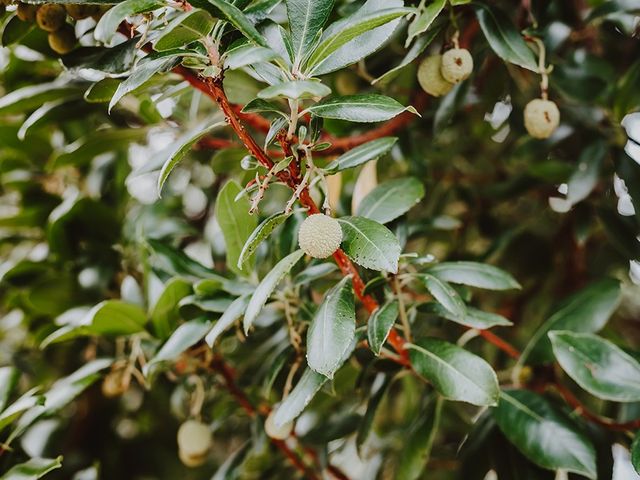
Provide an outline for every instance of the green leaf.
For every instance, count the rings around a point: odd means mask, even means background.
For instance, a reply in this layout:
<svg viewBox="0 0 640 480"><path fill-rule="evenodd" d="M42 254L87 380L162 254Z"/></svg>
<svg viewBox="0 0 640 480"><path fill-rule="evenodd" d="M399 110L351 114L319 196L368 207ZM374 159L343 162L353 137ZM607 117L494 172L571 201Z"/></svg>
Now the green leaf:
<svg viewBox="0 0 640 480"><path fill-rule="evenodd" d="M357 215L371 219L383 224L390 222L403 215L423 198L425 194L424 187L420 181L414 177L396 179L385 182L379 185L366 196L361 202L357 211Z"/></svg>
<svg viewBox="0 0 640 480"><path fill-rule="evenodd" d="M361 458L362 454L361 450L370 434L376 414L383 399L391 383L391 378L387 377L382 385L374 392L370 395L365 414L363 417L357 432L356 443Z"/></svg>
<svg viewBox="0 0 640 480"><path fill-rule="evenodd" d="M631 446L631 462L636 472L640 474L640 430L636 434Z"/></svg>
<svg viewBox="0 0 640 480"><path fill-rule="evenodd" d="M22 21L16 16L10 16L3 25L0 45L1 44L4 48L23 40L35 27L35 22L26 22Z"/></svg>
<svg viewBox="0 0 640 480"><path fill-rule="evenodd" d="M313 51L306 63L306 70L308 74L313 74L315 69L326 59L333 53L348 42L378 27L414 11L413 9L401 7L387 8L359 16L346 24L343 28L337 31L333 31L328 35L323 37L320 43Z"/></svg>
<svg viewBox="0 0 640 480"><path fill-rule="evenodd" d="M274 113L282 116L288 120L288 117L281 109L278 105L261 99L256 98L250 102L245 105L242 110L242 113Z"/></svg>
<svg viewBox="0 0 640 480"><path fill-rule="evenodd" d="M273 419L275 427L280 427L293 420L298 417L328 379L327 377L312 370L308 367L303 373L299 381L290 393L276 409Z"/></svg>
<svg viewBox="0 0 640 480"><path fill-rule="evenodd" d="M536 58L532 50L528 48L522 37L505 14L501 11L497 9L492 9L483 4L478 4L475 8L476 14L481 28L489 44L496 54L504 60L532 71L537 72L538 67Z"/></svg>
<svg viewBox="0 0 640 480"><path fill-rule="evenodd" d="M119 85L109 104L108 111L110 112L113 107L127 94L133 91L152 78L155 74L167 72L175 67L186 52L183 50L170 50L168 51L150 55L141 60L135 67L130 76Z"/></svg>
<svg viewBox="0 0 640 480"><path fill-rule="evenodd" d="M331 89L319 81L313 80L291 80L269 86L258 93L258 97L262 99L270 99L280 97L285 97L291 99L303 99L319 97L323 97L331 93Z"/></svg>
<svg viewBox="0 0 640 480"><path fill-rule="evenodd" d="M347 276L327 292L321 304L315 314L310 325L307 335L307 359L309 367L315 371L324 375L332 379L335 372L342 362L342 358L353 340L355 333L355 302L351 282L351 278Z"/></svg>
<svg viewBox="0 0 640 480"><path fill-rule="evenodd" d="M109 42L117 30L123 20L127 17L142 13L151 11L166 6L161 0L125 0L111 8L101 17L96 26L94 32L95 39L100 42Z"/></svg>
<svg viewBox="0 0 640 480"><path fill-rule="evenodd" d="M347 42L336 50L316 67L313 72L315 76L322 75L336 71L355 63L377 51L389 41L402 20L398 18L385 24L372 29ZM327 38L366 15L386 8L403 7L403 0L367 0L364 5L349 16L331 24L324 33L323 38Z"/></svg>
<svg viewBox="0 0 640 480"><path fill-rule="evenodd" d="M465 326L482 330L488 329L495 326L510 326L514 324L509 320L497 314L483 311L466 305L466 311L464 316L458 316L452 313L439 303L428 303L428 307L429 312Z"/></svg>
<svg viewBox="0 0 640 480"><path fill-rule="evenodd" d="M89 103L105 103L109 102L115 93L120 83L119 79L111 78L106 78L94 83L84 92L84 99Z"/></svg>
<svg viewBox="0 0 640 480"><path fill-rule="evenodd" d="M264 278L255 290L247 307L243 321L244 332L247 333L274 290L280 282L289 272L296 263L303 257L304 253L302 250L296 250L278 262L274 267Z"/></svg>
<svg viewBox="0 0 640 480"><path fill-rule="evenodd" d="M419 275L429 292L439 304L455 318L461 319L466 317L466 305L456 290L447 283L432 275L426 274Z"/></svg>
<svg viewBox="0 0 640 480"><path fill-rule="evenodd" d="M63 456L60 456L54 459L42 458L32 458L26 462L14 466L1 477L0 480L36 480L41 478L51 471L61 468Z"/></svg>
<svg viewBox="0 0 640 480"><path fill-rule="evenodd" d="M227 69L232 70L244 67L250 65L254 65L272 60L278 56L274 50L264 47L251 44L244 44L225 52L224 64Z"/></svg>
<svg viewBox="0 0 640 480"><path fill-rule="evenodd" d="M411 23L407 33L407 39L405 43L405 47L408 47L414 38L427 31L434 21L442 11L447 2L444 0L434 0L434 1L421 10Z"/></svg>
<svg viewBox="0 0 640 480"><path fill-rule="evenodd" d="M294 51L294 60L299 67L301 61L307 54L315 40L317 34L322 29L330 14L335 0L286 0L287 13Z"/></svg>
<svg viewBox="0 0 640 480"><path fill-rule="evenodd" d="M622 402L635 402L640 401L640 364L631 356L611 342L593 334L587 333L576 333L569 331L551 331L548 335L552 344L554 355L565 372L579 385L588 392L601 399Z"/></svg>
<svg viewBox="0 0 640 480"><path fill-rule="evenodd" d="M474 262L460 261L458 262L445 262L439 263L429 268L428 272L442 280L453 283L491 290L497 290L520 289L520 284L510 275L502 270L490 265Z"/></svg>
<svg viewBox="0 0 640 480"><path fill-rule="evenodd" d="M526 359L535 364L553 360L552 346L546 334L552 330L564 330L588 333L596 333L602 329L619 304L621 294L619 281L611 279L605 279L590 285L566 300L561 308L554 313L534 334L521 355L520 363L524 363Z"/></svg>
<svg viewBox="0 0 640 480"><path fill-rule="evenodd" d="M157 337L161 339L166 339L175 328L179 319L178 308L178 302L192 292L192 287L190 282L184 279L176 277L168 281L150 313L151 322L154 328L154 332Z"/></svg>
<svg viewBox="0 0 640 480"><path fill-rule="evenodd" d="M174 169L200 139L217 129L226 126L226 122L222 121L207 125L200 125L196 127L182 136L173 143L169 154L162 167L158 181L158 193L160 194L165 183L173 169Z"/></svg>
<svg viewBox="0 0 640 480"><path fill-rule="evenodd" d="M225 310L223 314L216 322L207 334L205 338L206 343L211 347L213 346L220 335L233 325L233 323L245 313L251 297L247 295L238 298L231 303Z"/></svg>
<svg viewBox="0 0 640 480"><path fill-rule="evenodd" d="M81 74L82 69L91 69L112 75L120 75L129 71L134 63L138 49L136 45L140 39L132 38L110 48L98 47L81 47L64 56L62 60L64 65L69 72L76 74Z"/></svg>
<svg viewBox="0 0 640 480"><path fill-rule="evenodd" d="M438 392L447 399L465 402L480 406L496 406L500 393L496 374L486 361L462 348L442 340L434 338L426 338L415 344L407 344L413 369L421 376L430 382Z"/></svg>
<svg viewBox="0 0 640 480"><path fill-rule="evenodd" d="M293 279L294 284L297 286L305 285L313 281L321 278L339 269L338 268L335 263L326 262L319 264L310 266L306 268Z"/></svg>
<svg viewBox="0 0 640 480"><path fill-rule="evenodd" d="M208 12L198 9L194 9L180 15L172 20L160 33L154 43L154 48L157 52L181 47L205 37L211 32L215 21Z"/></svg>
<svg viewBox="0 0 640 480"><path fill-rule="evenodd" d="M255 228L246 241L238 258L237 264L236 264L239 269L243 268L245 262L249 260L255 252L262 241L269 237L274 230L288 219L290 215L281 211L268 217Z"/></svg>
<svg viewBox="0 0 640 480"><path fill-rule="evenodd" d="M386 121L406 111L417 114L413 107L405 107L392 98L383 95L375 94L360 94L329 98L313 105L306 109L303 113L310 113L315 116L364 123Z"/></svg>
<svg viewBox="0 0 640 480"><path fill-rule="evenodd" d="M232 4L225 0L192 0L189 4L207 11L214 17L225 19L237 29L248 39L259 46L268 47L266 40L258 31L253 24L242 11Z"/></svg>
<svg viewBox="0 0 640 480"><path fill-rule="evenodd" d="M595 449L588 438L576 425L541 396L529 391L519 390L502 391L499 406L493 410L493 415L500 429L507 438L512 443L530 460L541 467L552 470L563 470L576 473L593 479L597 477L596 468Z"/></svg>
<svg viewBox="0 0 640 480"><path fill-rule="evenodd" d="M185 351L200 341L207 333L211 327L211 322L203 317L182 323L169 337L159 350L144 367L143 372L148 377L153 371L155 367L161 363L175 360Z"/></svg>
<svg viewBox="0 0 640 480"><path fill-rule="evenodd" d="M247 273L246 269L244 272L237 266L240 255L244 245L257 225L257 220L255 216L249 214L250 204L248 197L244 193L237 198L239 194L243 191L242 187L234 180L226 183L219 193L215 205L215 215L224 236L226 250L227 266L229 268L237 273ZM248 259L245 263L249 270L253 267L254 259Z"/></svg>
<svg viewBox="0 0 640 480"><path fill-rule="evenodd" d="M82 89L75 85L67 82L54 81L54 82L31 85L14 90L0 98L0 115L8 115L26 112L41 107L43 103L51 101L67 99L78 98L82 95Z"/></svg>
<svg viewBox="0 0 640 480"><path fill-rule="evenodd" d="M40 418L55 412L68 404L102 376L99 372L111 366L114 360L102 358L90 361L68 376L57 380L45 394L45 400L43 405L37 405L32 407L23 414L14 430L6 441L8 445L18 436L22 434L27 428Z"/></svg>
<svg viewBox="0 0 640 480"><path fill-rule="evenodd" d="M39 389L37 387L28 391L11 404L0 413L0 431L2 431L5 427L11 423L23 413L28 410L37 405L42 405L44 402L44 396L36 394Z"/></svg>
<svg viewBox="0 0 640 480"><path fill-rule="evenodd" d="M355 167L370 161L377 159L390 151L397 141L397 137L383 137L365 143L346 152L328 164L324 169L329 174Z"/></svg>
<svg viewBox="0 0 640 480"><path fill-rule="evenodd" d="M336 219L340 222L343 235L342 249L356 263L366 268L393 273L397 273L399 256L401 252L401 247L396 237L389 229L377 222L362 217L348 216Z"/></svg>
<svg viewBox="0 0 640 480"><path fill-rule="evenodd" d="M398 301L391 301L374 311L367 323L367 331L369 347L373 351L375 355L379 355L382 348L399 314Z"/></svg>
<svg viewBox="0 0 640 480"><path fill-rule="evenodd" d="M8 401L12 392L16 386L20 375L18 370L16 368L9 366L4 367L0 367L0 413L4 410L8 403Z"/></svg>
<svg viewBox="0 0 640 480"><path fill-rule="evenodd" d="M139 306L127 303L117 300L108 300L100 303L91 309L82 323L89 326L92 333L100 335L128 335L144 331L144 326L147 321L147 317L144 311Z"/></svg>
<svg viewBox="0 0 640 480"><path fill-rule="evenodd" d="M416 480L420 478L428 462L440 422L443 400L438 394L430 403L420 417L406 440L405 448L402 449L395 478L399 480Z"/></svg>

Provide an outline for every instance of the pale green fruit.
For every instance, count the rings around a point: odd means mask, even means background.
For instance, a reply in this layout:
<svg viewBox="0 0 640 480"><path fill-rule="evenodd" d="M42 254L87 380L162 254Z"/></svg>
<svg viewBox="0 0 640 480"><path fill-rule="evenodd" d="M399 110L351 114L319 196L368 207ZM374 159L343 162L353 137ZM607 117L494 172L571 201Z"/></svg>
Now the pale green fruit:
<svg viewBox="0 0 640 480"><path fill-rule="evenodd" d="M450 83L458 83L468 78L473 70L473 59L470 53L467 49L461 49L450 49L442 55L441 73L443 78Z"/></svg>
<svg viewBox="0 0 640 480"><path fill-rule="evenodd" d="M342 231L339 222L335 219L329 216L322 214L313 214L304 220L299 230L298 235L299 245L304 252L311 257L320 259L329 257L339 248L342 241Z"/></svg>
<svg viewBox="0 0 640 480"><path fill-rule="evenodd" d="M534 99L527 104L524 111L524 120L525 128L532 137L540 139L548 138L555 130L559 126L560 114L558 107L553 101L542 99Z"/></svg>
<svg viewBox="0 0 640 480"><path fill-rule="evenodd" d="M442 55L433 55L425 58L421 63L418 69L417 76L420 85L425 92L435 97L439 97L449 93L455 84L448 82L441 74Z"/></svg>

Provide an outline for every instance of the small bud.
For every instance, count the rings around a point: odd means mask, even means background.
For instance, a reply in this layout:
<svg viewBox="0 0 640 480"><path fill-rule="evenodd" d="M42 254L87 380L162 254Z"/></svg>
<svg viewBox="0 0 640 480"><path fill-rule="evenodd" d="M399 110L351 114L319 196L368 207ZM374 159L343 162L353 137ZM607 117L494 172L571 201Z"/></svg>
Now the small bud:
<svg viewBox="0 0 640 480"><path fill-rule="evenodd" d="M280 427L277 427L274 423L273 417L275 416L275 408L269 414L265 422L264 428L267 435L271 438L278 440L283 440L287 438L291 435L294 426L292 421L286 423Z"/></svg>
<svg viewBox="0 0 640 480"><path fill-rule="evenodd" d="M418 69L417 76L420 85L425 92L435 97L439 97L445 95L453 88L454 84L445 80L441 73L442 55L433 55L425 58L421 63Z"/></svg>
<svg viewBox="0 0 640 480"><path fill-rule="evenodd" d="M211 447L212 443L212 439L211 432L208 426L201 422L194 420L188 420L181 425L177 434L177 441L179 452L179 457L186 466L193 467L198 466L204 463Z"/></svg>
<svg viewBox="0 0 640 480"><path fill-rule="evenodd" d="M467 49L454 48L449 50L442 55L441 72L443 78L448 82L456 84L468 78L471 74L473 70L473 59L470 53Z"/></svg>
<svg viewBox="0 0 640 480"><path fill-rule="evenodd" d="M71 25L65 25L59 30L48 34L48 42L51 49L55 52L61 55L69 53L75 46L77 42L74 29Z"/></svg>
<svg viewBox="0 0 640 480"><path fill-rule="evenodd" d="M342 241L342 231L339 222L335 219L329 216L322 214L313 214L305 219L300 228L298 234L298 239L301 249L308 255L314 258L326 258L330 256L339 248Z"/></svg>
<svg viewBox="0 0 640 480"><path fill-rule="evenodd" d="M35 21L38 8L38 5L29 4L23 3L18 3L16 11L16 14L19 19L26 22L31 22Z"/></svg>
<svg viewBox="0 0 640 480"><path fill-rule="evenodd" d="M524 111L524 120L525 128L531 136L540 139L544 139L549 137L559 125L560 117L560 113L557 106L553 101L542 99L534 99L527 104Z"/></svg>
<svg viewBox="0 0 640 480"><path fill-rule="evenodd" d="M66 15L66 10L61 4L44 4L37 10L36 19L39 28L47 32L54 32L60 29L65 25Z"/></svg>

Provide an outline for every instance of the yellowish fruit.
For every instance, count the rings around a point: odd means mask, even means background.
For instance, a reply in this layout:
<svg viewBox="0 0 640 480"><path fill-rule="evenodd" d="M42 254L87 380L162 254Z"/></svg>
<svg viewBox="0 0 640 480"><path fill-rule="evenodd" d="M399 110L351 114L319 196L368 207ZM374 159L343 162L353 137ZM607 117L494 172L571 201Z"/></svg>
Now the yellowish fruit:
<svg viewBox="0 0 640 480"><path fill-rule="evenodd" d="M275 409L270 412L267 418L264 426L266 434L271 438L278 440L283 440L287 438L291 435L293 428L293 422L288 422L281 426L276 426L273 419L275 415Z"/></svg>
<svg viewBox="0 0 640 480"><path fill-rule="evenodd" d="M421 63L418 69L417 76L420 85L425 92L433 96L438 97L445 95L453 88L454 84L447 81L441 74L442 55L433 55L425 58Z"/></svg>
<svg viewBox="0 0 640 480"><path fill-rule="evenodd" d="M179 427L177 435L177 441L179 450L187 457L191 458L196 457L201 457L206 455L210 449L212 444L212 437L210 428L205 424L196 420L188 420Z"/></svg>
<svg viewBox="0 0 640 480"><path fill-rule="evenodd" d="M470 53L467 49L454 49L449 50L442 55L441 73L443 78L450 83L458 83L468 78L473 70L473 59Z"/></svg>
<svg viewBox="0 0 640 480"><path fill-rule="evenodd" d="M55 52L61 55L69 53L75 46L77 42L75 34L74 28L69 25L65 25L60 30L48 34L48 42L51 49Z"/></svg>
<svg viewBox="0 0 640 480"><path fill-rule="evenodd" d="M313 214L304 220L298 232L298 239L301 249L308 255L314 258L326 258L330 256L339 248L342 241L342 231L339 222L335 219L329 216L322 214Z"/></svg>
<svg viewBox="0 0 640 480"><path fill-rule="evenodd" d="M553 101L542 99L534 99L527 104L524 111L524 120L525 128L532 137L540 139L548 138L555 130L559 126L560 114L558 107Z"/></svg>
<svg viewBox="0 0 640 480"><path fill-rule="evenodd" d="M84 19L90 17L99 13L100 9L99 5L77 4L68 4L64 6L69 16L76 20Z"/></svg>
<svg viewBox="0 0 640 480"><path fill-rule="evenodd" d="M203 465L206 461L207 455L195 456L190 456L185 453L179 449L178 454L179 458L184 465L188 467L193 468Z"/></svg>
<svg viewBox="0 0 640 480"><path fill-rule="evenodd" d="M38 10L36 16L36 20L39 27L43 30L49 32L54 32L60 29L65 25L66 15L66 10L61 4L44 4Z"/></svg>
<svg viewBox="0 0 640 480"><path fill-rule="evenodd" d="M37 5L28 4L24 3L18 3L16 11L16 14L19 19L26 22L33 22L36 18L36 14L38 9Z"/></svg>
<svg viewBox="0 0 640 480"><path fill-rule="evenodd" d="M123 369L115 370L108 373L104 378L102 384L102 392L105 397L112 398L122 395L127 390L129 382L125 377L125 373Z"/></svg>

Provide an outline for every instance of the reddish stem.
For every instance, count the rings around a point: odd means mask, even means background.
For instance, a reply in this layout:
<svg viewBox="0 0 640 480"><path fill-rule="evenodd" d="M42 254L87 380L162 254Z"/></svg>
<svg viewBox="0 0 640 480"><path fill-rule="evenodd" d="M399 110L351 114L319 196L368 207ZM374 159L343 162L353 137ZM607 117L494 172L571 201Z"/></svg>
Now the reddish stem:
<svg viewBox="0 0 640 480"><path fill-rule="evenodd" d="M519 359L521 353L513 346L504 340L488 330L479 330L479 334L489 342L491 343L514 359Z"/></svg>

